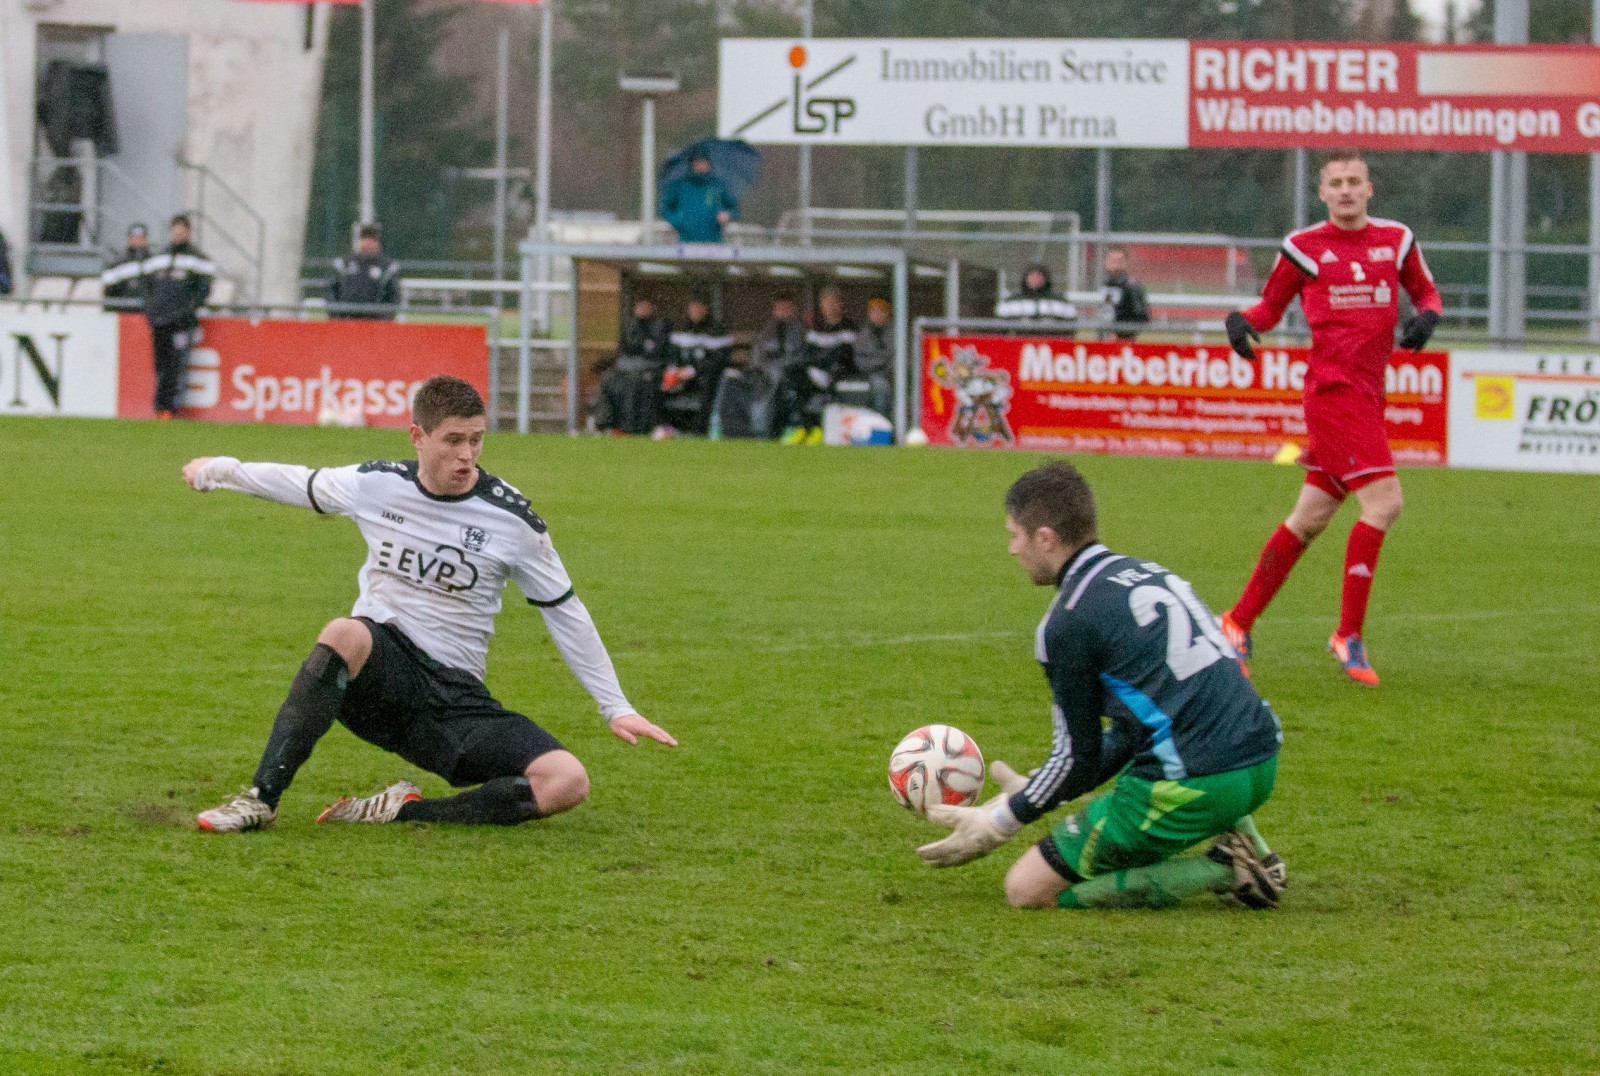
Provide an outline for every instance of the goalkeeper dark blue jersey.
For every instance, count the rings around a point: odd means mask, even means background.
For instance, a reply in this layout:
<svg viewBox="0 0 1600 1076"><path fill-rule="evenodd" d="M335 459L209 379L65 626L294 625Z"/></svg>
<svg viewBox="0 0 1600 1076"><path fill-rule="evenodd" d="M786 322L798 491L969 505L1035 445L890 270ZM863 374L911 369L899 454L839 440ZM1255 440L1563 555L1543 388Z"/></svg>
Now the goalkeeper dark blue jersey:
<svg viewBox="0 0 1600 1076"><path fill-rule="evenodd" d="M1026 823L1096 787L1127 767L1133 775L1152 781L1177 780L1246 768L1277 754L1282 738L1279 720L1255 690L1209 609L1199 600L1188 583L1158 564L1118 554L1094 543L1075 556L1062 572L1056 595L1036 634L1036 656L1043 666L1053 695L1054 748L1046 763L1008 803L1019 821Z"/></svg>

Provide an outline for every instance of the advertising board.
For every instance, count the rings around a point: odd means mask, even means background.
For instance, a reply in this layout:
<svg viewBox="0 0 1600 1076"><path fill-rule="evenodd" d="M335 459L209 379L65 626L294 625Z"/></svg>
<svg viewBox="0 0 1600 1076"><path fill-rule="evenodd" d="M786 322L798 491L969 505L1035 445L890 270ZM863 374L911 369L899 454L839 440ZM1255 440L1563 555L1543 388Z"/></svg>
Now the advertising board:
<svg viewBox="0 0 1600 1076"><path fill-rule="evenodd" d="M90 417L112 417L117 414L119 331L117 316L93 310L41 312L0 305L0 415L48 415Z"/></svg>
<svg viewBox="0 0 1600 1076"><path fill-rule="evenodd" d="M922 424L931 444L1117 454L1272 460L1288 445L1304 445L1305 427L1301 398L1308 351L1296 348L1258 348L1258 362L1243 360L1224 347L1088 342L1062 338L978 336L924 338ZM1385 419L1396 462L1401 465L1444 465L1448 456L1447 406L1449 356L1440 352L1402 353L1390 361Z"/></svg>
<svg viewBox="0 0 1600 1076"><path fill-rule="evenodd" d="M723 39L719 88L719 135L767 144L979 145L1033 147L1184 148L1194 147L1339 148L1580 153L1600 151L1600 48L1589 46L1430 45L1409 43L1131 39L767 39Z"/></svg>
<svg viewBox="0 0 1600 1076"><path fill-rule="evenodd" d="M483 326L414 324L367 321L303 322L213 318L201 320L201 338L192 350L182 417L211 421L314 424L329 406L368 425L404 428L409 424L410 399L422 381L435 374L450 374L468 381L487 395L487 342ZM150 334L141 317L124 315L117 414L127 418L152 417L154 381Z"/></svg>
<svg viewBox="0 0 1600 1076"><path fill-rule="evenodd" d="M1571 471L1600 474L1600 357L1556 354L1458 351L1451 354L1453 384L1450 391L1450 427L1449 462L1451 466L1534 471Z"/></svg>

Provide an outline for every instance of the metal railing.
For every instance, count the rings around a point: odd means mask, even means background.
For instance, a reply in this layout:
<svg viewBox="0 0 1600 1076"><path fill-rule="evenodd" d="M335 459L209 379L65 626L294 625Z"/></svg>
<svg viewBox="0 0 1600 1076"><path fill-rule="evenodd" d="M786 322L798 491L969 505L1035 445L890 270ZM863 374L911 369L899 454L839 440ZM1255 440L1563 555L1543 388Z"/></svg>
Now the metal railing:
<svg viewBox="0 0 1600 1076"><path fill-rule="evenodd" d="M107 234L106 205L117 202L134 208L149 221L159 220L165 213L124 170L112 161L91 157L58 158L38 156L31 161L29 213L31 249L45 255L70 254L99 264L109 252L119 251L124 236ZM206 166L181 162L177 166L194 178L195 207L189 211L197 245L214 236L239 256L233 266L243 269L245 292L257 301L261 295L266 229L265 219L230 186ZM211 210L205 205L209 189L222 193L230 212L244 216L254 232L253 247L224 225L215 211L215 197ZM62 191L69 183L77 186L77 201L60 200L50 192L53 183ZM61 228L71 228L72 238L44 239ZM62 169L75 171L77 176L63 176Z"/></svg>
<svg viewBox="0 0 1600 1076"><path fill-rule="evenodd" d="M196 186L193 199L195 223L195 242L204 246L209 235L217 235L244 259L250 271L247 293L255 300L261 300L266 240L266 219L230 185L207 166L180 160L177 166L189 174ZM213 189L223 195L228 212L243 216L253 232L253 249L223 224L219 216L207 211L207 193Z"/></svg>

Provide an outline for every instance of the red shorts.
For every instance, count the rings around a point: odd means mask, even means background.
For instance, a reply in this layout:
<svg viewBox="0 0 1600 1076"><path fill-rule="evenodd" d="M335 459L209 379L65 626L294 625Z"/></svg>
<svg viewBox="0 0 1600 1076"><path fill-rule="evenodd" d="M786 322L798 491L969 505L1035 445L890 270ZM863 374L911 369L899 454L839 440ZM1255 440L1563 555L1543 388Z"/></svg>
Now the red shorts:
<svg viewBox="0 0 1600 1076"><path fill-rule="evenodd" d="M1322 387L1306 398L1304 409L1309 442L1300 462L1307 470L1306 482L1337 498L1342 498L1370 483L1396 474L1384 422L1384 400L1346 384L1333 384Z"/></svg>

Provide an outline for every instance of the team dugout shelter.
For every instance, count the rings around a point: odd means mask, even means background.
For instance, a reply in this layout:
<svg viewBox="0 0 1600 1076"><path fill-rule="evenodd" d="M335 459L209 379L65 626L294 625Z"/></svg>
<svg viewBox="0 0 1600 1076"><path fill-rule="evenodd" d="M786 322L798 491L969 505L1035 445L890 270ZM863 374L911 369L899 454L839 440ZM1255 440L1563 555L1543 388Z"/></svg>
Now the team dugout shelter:
<svg viewBox="0 0 1600 1076"><path fill-rule="evenodd" d="M703 295L734 341L734 362L748 361L751 344L770 319L773 301L782 294L793 298L808 319L815 310L818 294L831 285L843 294L846 315L865 325L868 300L880 297L891 303L895 340L893 422L897 440L906 433L913 379L910 363L910 327L918 317L974 318L992 315L997 276L994 269L953 260L942 264L919 260L900 248L823 246L790 247L695 244L644 246L636 244L530 243L521 244L522 310L533 310L536 266L543 258L568 260L571 267L573 315L568 321L567 358L568 433L578 432L582 400L592 399L599 383L598 367L615 355L620 334L638 300L650 300L658 313L679 324L690 296ZM519 425L527 414L533 347L528 325L523 326L518 367Z"/></svg>

